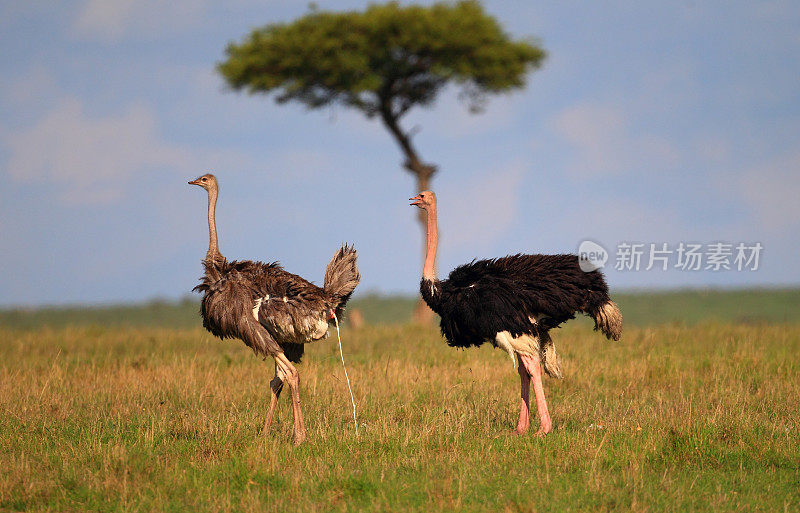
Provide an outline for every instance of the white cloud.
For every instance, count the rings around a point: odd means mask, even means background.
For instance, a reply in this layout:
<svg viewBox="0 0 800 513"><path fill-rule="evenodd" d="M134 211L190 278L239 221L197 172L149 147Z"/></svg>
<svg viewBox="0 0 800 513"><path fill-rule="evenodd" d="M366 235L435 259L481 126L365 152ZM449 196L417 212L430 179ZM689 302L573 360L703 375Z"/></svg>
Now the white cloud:
<svg viewBox="0 0 800 513"><path fill-rule="evenodd" d="M274 182L298 182L314 185L330 173L331 156L322 151L305 148L288 148L264 158L234 148L182 145L168 143L158 129L158 119L153 109L141 104L133 104L119 114L99 117L87 114L81 101L70 96L57 101L55 106L24 130L10 130L0 125L0 142L7 150L9 157L3 168L9 178L19 183L46 184L57 189L60 202L69 205L90 205L107 204L120 198L131 181L149 172L166 170L181 176L182 181L210 171L224 174L237 173L262 173Z"/></svg>
<svg viewBox="0 0 800 513"><path fill-rule="evenodd" d="M159 138L154 114L146 107L138 105L129 108L122 115L100 118L89 117L84 112L81 102L74 98L65 98L30 129L4 137L10 152L7 171L11 178L20 182L49 183L59 187L61 200L69 204L85 204L108 203L120 196L126 182L138 172L167 167L189 171L194 160L187 149L166 144Z"/></svg>
<svg viewBox="0 0 800 513"><path fill-rule="evenodd" d="M7 77L4 84L0 88L0 101L8 105L21 109L28 109L35 108L45 99L53 97L59 90L52 74L46 67L40 64L34 64L18 75Z"/></svg>
<svg viewBox="0 0 800 513"><path fill-rule="evenodd" d="M744 172L739 181L740 190L745 202L751 207L760 224L760 228L771 233L786 233L788 227L796 227L800 222L800 203L798 199L800 195L800 152L794 152L766 162L751 168Z"/></svg>
<svg viewBox="0 0 800 513"><path fill-rule="evenodd" d="M88 0L76 20L74 27L79 35L107 39L117 39L124 33L126 20L136 4L136 0L118 0L114 1Z"/></svg>
<svg viewBox="0 0 800 513"><path fill-rule="evenodd" d="M118 41L131 34L152 36L200 26L209 6L209 1L180 0L87 0L74 22L73 29L75 34L81 38L105 41Z"/></svg>
<svg viewBox="0 0 800 513"><path fill-rule="evenodd" d="M3 114L0 124L0 142L7 138L7 134L33 123L56 104L63 96L52 71L40 63L31 63L15 73L11 72L5 75L0 87L0 110Z"/></svg>
<svg viewBox="0 0 800 513"><path fill-rule="evenodd" d="M447 196L438 198L439 202L442 206L442 225L448 227L442 231L442 245L446 248L459 248L464 245L472 249L485 249L505 234L519 214L519 192L521 182L527 167L521 162L513 162L496 171L481 174L462 185L454 184L448 190Z"/></svg>
<svg viewBox="0 0 800 513"><path fill-rule="evenodd" d="M86 0L75 19L72 28L74 34L79 38L107 42L117 42L129 36L159 37L177 32L199 28L212 19L210 12L216 4L210 0ZM229 0L223 4L226 13L237 8L262 7L271 0Z"/></svg>
<svg viewBox="0 0 800 513"><path fill-rule="evenodd" d="M565 109L555 116L551 124L556 133L576 149L576 154L568 169L576 177L583 178L599 175L617 175L629 173L635 170L645 170L662 169L676 165L679 159L679 153L670 142L663 138L652 134L635 133L628 118L622 110L606 106L580 104Z"/></svg>

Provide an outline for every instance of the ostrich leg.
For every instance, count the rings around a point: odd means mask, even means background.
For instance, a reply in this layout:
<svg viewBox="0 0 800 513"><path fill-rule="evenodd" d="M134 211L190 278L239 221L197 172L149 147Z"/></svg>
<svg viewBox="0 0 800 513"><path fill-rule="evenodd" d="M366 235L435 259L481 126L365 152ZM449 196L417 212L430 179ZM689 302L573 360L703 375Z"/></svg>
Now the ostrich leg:
<svg viewBox="0 0 800 513"><path fill-rule="evenodd" d="M306 435L300 403L299 384L299 374L295 367L286 357L283 353L279 353L275 358L278 365L286 376L286 380L291 390L293 415L294 419L294 443L298 445L306 440Z"/></svg>
<svg viewBox="0 0 800 513"><path fill-rule="evenodd" d="M540 418L540 428L536 433L537 436L544 436L552 431L552 422L548 410L542 382L542 370L540 358L533 358L529 356L520 354L519 357L524 364L525 368L532 378L538 413Z"/></svg>
<svg viewBox="0 0 800 513"><path fill-rule="evenodd" d="M531 378L522 360L522 355L518 355L518 372L520 376L521 384L521 389L520 412L518 423L516 429L513 433L517 435L521 435L526 433L529 427L529 398L530 382Z"/></svg>
<svg viewBox="0 0 800 513"><path fill-rule="evenodd" d="M276 360L275 365L275 375L270 383L271 398L268 412L265 421L262 433L265 435L269 432L270 427L277 404L280 395L284 385L285 376L281 371Z"/></svg>

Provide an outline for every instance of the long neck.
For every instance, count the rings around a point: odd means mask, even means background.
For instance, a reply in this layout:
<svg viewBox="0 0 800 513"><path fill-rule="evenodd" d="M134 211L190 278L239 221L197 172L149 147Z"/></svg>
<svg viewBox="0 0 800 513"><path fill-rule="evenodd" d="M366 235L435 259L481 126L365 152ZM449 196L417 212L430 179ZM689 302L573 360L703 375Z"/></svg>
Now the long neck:
<svg viewBox="0 0 800 513"><path fill-rule="evenodd" d="M423 269L423 279L432 280L436 280L435 262L438 240L436 205L435 203L427 209L427 229L426 252L426 257Z"/></svg>
<svg viewBox="0 0 800 513"><path fill-rule="evenodd" d="M215 210L218 192L216 188L214 188L209 190L208 197L208 214L209 236L210 237L209 248L205 259L212 261L221 256L219 251L217 233L215 221Z"/></svg>

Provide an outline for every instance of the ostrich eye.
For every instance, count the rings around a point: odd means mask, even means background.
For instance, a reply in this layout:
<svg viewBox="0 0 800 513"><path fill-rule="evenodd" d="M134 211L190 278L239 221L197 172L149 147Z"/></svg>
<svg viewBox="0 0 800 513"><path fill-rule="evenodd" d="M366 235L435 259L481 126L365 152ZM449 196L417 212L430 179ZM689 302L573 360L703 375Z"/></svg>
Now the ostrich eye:
<svg viewBox="0 0 800 513"><path fill-rule="evenodd" d="M202 178L203 183L204 182L208 180L206 178Z"/></svg>

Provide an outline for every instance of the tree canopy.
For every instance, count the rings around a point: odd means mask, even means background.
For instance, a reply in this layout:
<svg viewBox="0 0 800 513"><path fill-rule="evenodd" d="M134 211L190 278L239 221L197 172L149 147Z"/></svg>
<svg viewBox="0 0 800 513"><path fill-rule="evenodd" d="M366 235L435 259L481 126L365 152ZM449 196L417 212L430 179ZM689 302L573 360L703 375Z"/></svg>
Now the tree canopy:
<svg viewBox="0 0 800 513"><path fill-rule="evenodd" d="M378 114L395 121L416 105L429 105L443 86L452 81L459 84L472 107L478 107L485 95L524 86L527 71L539 66L545 56L545 51L533 41L512 40L477 1L462 1L454 4L440 2L429 6L409 5L403 6L396 2L369 5L364 11L330 12L314 10L293 22L272 24L254 30L240 43L232 43L226 48L227 58L217 67L232 88L253 93L277 92L277 102L296 100L312 108L338 103L357 108L370 116Z"/></svg>
<svg viewBox="0 0 800 513"><path fill-rule="evenodd" d="M540 67L546 53L534 40L513 40L476 0L464 0L456 3L438 2L428 6L401 5L397 2L370 5L363 11L330 12L314 10L290 23L270 24L252 31L242 42L229 44L226 50L227 57L217 68L231 87L254 94L275 92L277 102L297 101L313 109L337 103L360 110L369 117L378 115L406 156L404 167L416 176L416 191L427 190L437 167L421 160L412 142L411 134L400 126L399 120L413 107L430 105L446 84L455 83L473 111L480 110L487 95L524 87L528 71ZM432 313L421 300L414 317L423 322L432 318ZM425 233L425 215L421 209L417 216Z"/></svg>

